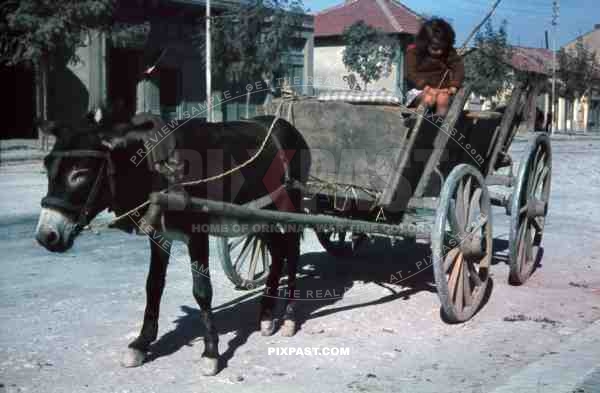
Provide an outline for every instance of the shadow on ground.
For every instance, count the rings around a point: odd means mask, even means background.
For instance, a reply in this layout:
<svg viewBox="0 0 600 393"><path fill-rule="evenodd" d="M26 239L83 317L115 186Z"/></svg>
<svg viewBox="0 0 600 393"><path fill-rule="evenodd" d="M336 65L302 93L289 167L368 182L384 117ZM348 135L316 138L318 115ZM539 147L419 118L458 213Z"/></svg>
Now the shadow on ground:
<svg viewBox="0 0 600 393"><path fill-rule="evenodd" d="M300 330L306 321L344 311L400 300L407 301L415 294L422 291L435 292L431 255L429 245L410 242L399 242L393 245L388 239L381 239L359 251L358 255L350 258L334 258L323 252L314 252L303 254L300 259L297 286L304 300L298 302L297 313L297 320ZM215 322L220 336L234 331L235 335L227 344L227 349L221 354L222 368L226 367L228 362L234 355L237 349L244 345L251 334L258 330L258 316L261 289L250 292L243 292L239 297L219 306L215 307ZM200 339L205 332L198 310L184 305L182 309L184 314L175 321L176 327L162 336L151 346L148 361L172 354L184 346L190 346L196 343L203 345ZM378 299L366 302L349 304L337 307L330 306L342 300L345 294L357 281L376 284L388 290L389 294ZM494 245L494 250L503 250L507 245L501 242ZM312 293L315 298L308 299L308 293ZM283 300L279 300L279 307L283 306ZM503 260L493 260L496 265ZM321 297L315 296L320 289ZM487 303L488 293L483 304Z"/></svg>

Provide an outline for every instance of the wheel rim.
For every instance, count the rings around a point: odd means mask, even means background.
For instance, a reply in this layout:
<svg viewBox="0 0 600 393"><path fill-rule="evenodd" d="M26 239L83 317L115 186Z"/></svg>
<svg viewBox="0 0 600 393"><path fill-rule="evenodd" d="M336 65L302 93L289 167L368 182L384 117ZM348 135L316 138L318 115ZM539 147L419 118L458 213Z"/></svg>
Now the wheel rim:
<svg viewBox="0 0 600 393"><path fill-rule="evenodd" d="M520 168L512 203L511 210L510 258L510 273L509 282L519 285L524 283L534 271L542 238L545 221L545 215L532 217L528 214L528 206L539 201L547 205L549 200L551 177L551 153L547 136L538 136L530 149L527 159Z"/></svg>
<svg viewBox="0 0 600 393"><path fill-rule="evenodd" d="M271 256L268 244L261 234L250 234L246 236L225 238L220 238L220 243L221 259L224 270L229 279L238 287L244 289L253 289L263 284L267 277L271 264Z"/></svg>
<svg viewBox="0 0 600 393"><path fill-rule="evenodd" d="M482 303L489 280L489 272L492 255L491 209L488 192L481 176L477 170L467 165L459 165L451 173L443 188L432 239L432 251L434 259L434 272L439 295L445 315L450 322L461 322L469 319L478 309Z"/></svg>
<svg viewBox="0 0 600 393"><path fill-rule="evenodd" d="M355 255L363 242L365 237L363 234L354 233L342 231L341 232L335 231L321 231L316 233L319 241L323 247L330 255L338 257L347 257Z"/></svg>

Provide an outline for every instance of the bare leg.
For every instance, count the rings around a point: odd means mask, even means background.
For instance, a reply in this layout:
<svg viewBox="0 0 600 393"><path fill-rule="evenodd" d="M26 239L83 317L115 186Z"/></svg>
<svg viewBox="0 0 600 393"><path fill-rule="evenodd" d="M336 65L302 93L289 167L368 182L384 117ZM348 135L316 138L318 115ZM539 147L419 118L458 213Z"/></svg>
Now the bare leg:
<svg viewBox="0 0 600 393"><path fill-rule="evenodd" d="M164 287L167 267L169 258L170 244L168 247L166 243L162 246L150 240L151 252L151 258L149 271L146 284L146 306L143 324L140 334L134 341L129 344L129 349L122 360L123 367L136 367L142 364L145 358L149 345L157 338L158 328L158 322L160 302Z"/></svg>
<svg viewBox="0 0 600 393"><path fill-rule="evenodd" d="M205 327L205 332L204 341L205 347L202 357L202 374L208 376L215 375L218 371L218 343L219 337L214 324L211 306L212 298L212 287L209 274L208 234L194 234L190 239L188 246L192 265L191 266L193 281L193 294L195 299L200 307L201 317Z"/></svg>
<svg viewBox="0 0 600 393"><path fill-rule="evenodd" d="M432 108L435 106L436 102L436 94L434 89L431 89L423 93L422 98L422 102L424 106L428 108Z"/></svg>
<svg viewBox="0 0 600 393"><path fill-rule="evenodd" d="M444 116L447 114L449 105L449 94L445 92L441 92L437 95L436 100L436 114L440 116Z"/></svg>

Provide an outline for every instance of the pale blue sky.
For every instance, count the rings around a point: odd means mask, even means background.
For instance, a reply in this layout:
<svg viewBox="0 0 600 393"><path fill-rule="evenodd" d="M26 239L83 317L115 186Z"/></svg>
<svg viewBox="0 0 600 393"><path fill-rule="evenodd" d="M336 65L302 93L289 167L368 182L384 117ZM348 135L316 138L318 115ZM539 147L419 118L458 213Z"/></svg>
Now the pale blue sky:
<svg viewBox="0 0 600 393"><path fill-rule="evenodd" d="M503 19L507 19L509 36L512 44L539 47L544 45L544 31L549 29L550 37L550 44L552 48L552 0L502 0L493 18L496 25ZM471 30L484 16L489 10L494 1L490 0L402 0L401 2L416 12L444 17L452 23L457 32L457 47L461 44ZM557 42L559 46L574 40L577 36L593 29L595 24L600 24L600 0L561 0ZM305 7L315 12L342 2L344 0L304 0Z"/></svg>

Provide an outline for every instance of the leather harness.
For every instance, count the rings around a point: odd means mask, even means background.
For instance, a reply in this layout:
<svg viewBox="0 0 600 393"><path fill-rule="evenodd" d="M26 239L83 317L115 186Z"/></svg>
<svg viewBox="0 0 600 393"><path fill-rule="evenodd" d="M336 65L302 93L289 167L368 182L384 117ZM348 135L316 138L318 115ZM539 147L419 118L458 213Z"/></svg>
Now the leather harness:
<svg viewBox="0 0 600 393"><path fill-rule="evenodd" d="M114 202L114 197L116 193L115 174L115 166L109 152L93 150L71 150L73 151L52 152L52 156L58 156L58 161L55 168L58 168L61 159L71 157L87 157L98 158L103 160L93 185L84 204L82 205L74 205L58 197L48 196L44 197L41 202L42 207L49 208L59 208L75 215L77 228L81 229L89 223L91 210L96 198L100 192L105 175L109 184L109 190L111 194L111 203Z"/></svg>

